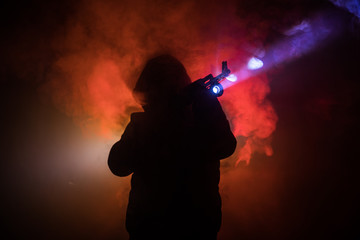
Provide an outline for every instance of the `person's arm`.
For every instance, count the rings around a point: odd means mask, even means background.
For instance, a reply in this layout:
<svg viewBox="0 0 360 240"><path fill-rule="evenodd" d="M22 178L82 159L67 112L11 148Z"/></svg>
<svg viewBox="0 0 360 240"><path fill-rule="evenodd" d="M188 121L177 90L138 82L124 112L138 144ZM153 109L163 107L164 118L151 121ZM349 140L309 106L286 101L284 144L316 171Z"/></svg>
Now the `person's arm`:
<svg viewBox="0 0 360 240"><path fill-rule="evenodd" d="M131 121L126 128L120 140L113 145L110 151L108 159L108 165L111 171L114 175L121 176L126 176L130 175L133 171L133 167L135 163L136 159L135 142L134 137L134 127Z"/></svg>
<svg viewBox="0 0 360 240"><path fill-rule="evenodd" d="M217 159L223 159L231 156L234 152L237 144L236 139L231 131L230 126L225 114L222 109L217 97L213 96L209 91L203 91L196 99L193 104L193 108L197 129L198 127L200 136L203 140L202 148L204 152L208 155Z"/></svg>

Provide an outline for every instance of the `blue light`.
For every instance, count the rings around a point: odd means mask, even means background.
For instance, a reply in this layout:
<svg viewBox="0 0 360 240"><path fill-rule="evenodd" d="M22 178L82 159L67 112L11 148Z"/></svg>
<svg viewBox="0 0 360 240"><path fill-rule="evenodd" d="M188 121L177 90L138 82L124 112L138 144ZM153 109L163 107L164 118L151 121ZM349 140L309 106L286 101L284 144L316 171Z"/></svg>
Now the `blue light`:
<svg viewBox="0 0 360 240"><path fill-rule="evenodd" d="M216 86L213 86L212 90L214 94L219 94L221 90L219 86L218 85L214 85Z"/></svg>
<svg viewBox="0 0 360 240"><path fill-rule="evenodd" d="M249 70L254 70L259 69L263 67L263 61L255 57L253 57L248 61L248 65L247 66Z"/></svg>
<svg viewBox="0 0 360 240"><path fill-rule="evenodd" d="M355 15L359 18L360 18L360 2L357 0L330 0L332 3L340 7L345 8L349 11Z"/></svg>
<svg viewBox="0 0 360 240"><path fill-rule="evenodd" d="M217 97L223 96L222 95L224 91L223 86L221 84L217 83L218 84L213 85L211 88L212 93Z"/></svg>

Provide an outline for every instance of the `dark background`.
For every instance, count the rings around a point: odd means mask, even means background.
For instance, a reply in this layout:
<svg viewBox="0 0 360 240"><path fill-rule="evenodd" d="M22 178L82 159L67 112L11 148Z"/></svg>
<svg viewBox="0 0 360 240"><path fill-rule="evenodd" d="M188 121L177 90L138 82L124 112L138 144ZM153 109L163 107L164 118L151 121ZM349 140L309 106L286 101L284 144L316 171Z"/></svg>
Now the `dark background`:
<svg viewBox="0 0 360 240"><path fill-rule="evenodd" d="M262 20L278 28L269 28L265 39L267 46L278 40L278 29L321 9L331 9L344 25L341 35L331 42L319 47L308 54L267 72L271 90L268 96L278 116L278 121L272 140L274 155L269 157L257 153L247 167L239 166L238 173L244 177L225 175L224 180L242 180L237 186L242 194L235 206L231 196L223 195L223 226L220 235L221 239L358 239L359 203L359 103L360 32L359 19L345 10L336 7L327 1L270 1L236 1L239 15L251 16L257 12ZM108 197L119 189L116 179L104 170L83 169L71 159L84 157L76 151L83 151L82 134L71 119L39 94L39 87L47 80L45 76L58 54L48 43L61 28L63 24L84 2L63 1L59 3L53 2L29 1L25 3L15 2L1 4L1 60L0 64L1 76L1 176L2 190L1 199L2 233L12 239L27 239L31 238L48 239L127 239L123 226L126 201ZM75 182L86 183L86 187L78 188L73 187ZM95 166L100 166L100 162L95 162ZM98 208L99 204L107 207Z"/></svg>

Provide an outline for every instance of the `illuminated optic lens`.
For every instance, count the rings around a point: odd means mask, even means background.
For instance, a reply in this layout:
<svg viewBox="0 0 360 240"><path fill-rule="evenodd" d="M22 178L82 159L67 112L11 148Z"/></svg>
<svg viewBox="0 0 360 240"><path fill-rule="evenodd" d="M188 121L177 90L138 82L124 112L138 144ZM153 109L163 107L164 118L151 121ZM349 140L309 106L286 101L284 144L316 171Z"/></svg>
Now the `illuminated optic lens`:
<svg viewBox="0 0 360 240"><path fill-rule="evenodd" d="M211 87L211 90L214 95L218 97L222 96L223 92L224 92L223 88L221 84L215 84L215 85Z"/></svg>
<svg viewBox="0 0 360 240"><path fill-rule="evenodd" d="M212 89L213 93L218 94L219 94L221 90L219 86L215 85L215 87L214 85Z"/></svg>

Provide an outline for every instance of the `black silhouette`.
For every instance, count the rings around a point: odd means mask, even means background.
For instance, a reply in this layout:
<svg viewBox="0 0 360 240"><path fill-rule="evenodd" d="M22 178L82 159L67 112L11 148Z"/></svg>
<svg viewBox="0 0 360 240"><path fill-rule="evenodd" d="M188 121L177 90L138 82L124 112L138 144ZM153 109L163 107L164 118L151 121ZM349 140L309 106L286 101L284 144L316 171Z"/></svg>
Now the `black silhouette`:
<svg viewBox="0 0 360 240"><path fill-rule="evenodd" d="M210 91L200 89L190 105L179 104L179 97L183 88L191 83L184 67L177 59L168 55L163 55L149 60L140 77L134 90L134 96L143 106L144 112L134 113L120 140L114 144L110 152L108 163L111 170L115 175L126 176L132 173L131 188L126 219L126 227L131 239L216 239L221 223L221 200L218 188L220 160L229 156L234 152L236 145L236 140L231 131L228 122L219 102L216 97L211 95Z"/></svg>

